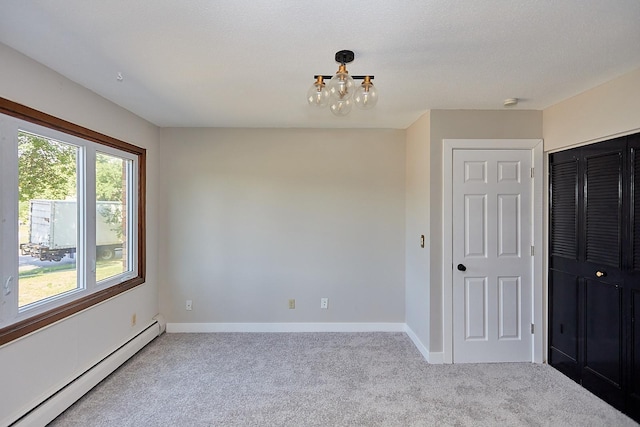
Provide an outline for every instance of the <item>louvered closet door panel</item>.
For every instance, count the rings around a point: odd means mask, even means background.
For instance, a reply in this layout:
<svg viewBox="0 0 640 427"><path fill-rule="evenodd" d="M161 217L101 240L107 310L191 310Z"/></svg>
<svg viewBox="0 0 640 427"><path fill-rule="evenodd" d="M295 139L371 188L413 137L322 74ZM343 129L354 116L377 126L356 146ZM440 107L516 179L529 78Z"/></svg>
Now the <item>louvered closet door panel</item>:
<svg viewBox="0 0 640 427"><path fill-rule="evenodd" d="M609 153L590 156L586 157L585 216L586 240L585 251L586 261L621 268L621 256L622 178L622 154L618 152Z"/></svg>
<svg viewBox="0 0 640 427"><path fill-rule="evenodd" d="M584 341L584 355L582 377L582 382L585 387L619 409L624 409L623 378L623 363L622 310L622 289L619 284L587 279L585 283L584 298L585 302Z"/></svg>
<svg viewBox="0 0 640 427"><path fill-rule="evenodd" d="M552 269L576 274L581 253L579 243L581 239L579 231L581 218L579 208L579 203L582 192L579 185L581 172L579 161L579 150L575 149L564 152L551 154L549 169L550 186L549 205L550 262L549 267Z"/></svg>
<svg viewBox="0 0 640 427"><path fill-rule="evenodd" d="M550 177L550 260L549 283L549 363L557 369L576 381L580 380L578 337L578 304L579 288L578 265L578 224L579 218L578 203L579 189L578 185L579 171L578 158L574 151L551 154L549 171Z"/></svg>
<svg viewBox="0 0 640 427"><path fill-rule="evenodd" d="M585 344L587 348L585 360L585 367L591 371L607 378L619 388L622 376L620 363L608 359L611 354L619 355L619 349L621 345L621 326L620 322L621 316L620 304L621 296L621 288L613 284L608 284L587 279L585 298L587 311L592 315L586 321L586 328L585 332L586 340ZM606 318L610 318L606 323L602 320Z"/></svg>
<svg viewBox="0 0 640 427"><path fill-rule="evenodd" d="M622 245L623 237L622 232L625 226L623 222L623 180L625 140L618 140L614 142L598 144L584 148L583 166L584 174L584 193L583 222L584 244L582 248L584 256L579 275L584 277L583 299L581 305L584 311L582 323L582 383L589 390L620 409L624 407L623 379L624 359L623 324L622 316L624 311L623 297Z"/></svg>
<svg viewBox="0 0 640 427"><path fill-rule="evenodd" d="M578 304L579 278L573 274L556 270L551 270L549 276L549 315L550 319L549 336L550 343L549 348L549 363L569 377L577 381L580 377L578 362Z"/></svg>
<svg viewBox="0 0 640 427"><path fill-rule="evenodd" d="M640 420L640 333L639 320L635 322L631 322L631 353L629 365L629 375L630 383L628 386L628 393L627 408L632 409L633 415L636 420ZM631 290L632 315L636 319L640 319L640 290Z"/></svg>
<svg viewBox="0 0 640 427"><path fill-rule="evenodd" d="M550 220L551 242L551 255L577 260L577 224L578 214L577 210L578 182L578 163L576 159L571 159L570 161L554 164L550 168L550 172L552 185L551 200L551 216Z"/></svg>

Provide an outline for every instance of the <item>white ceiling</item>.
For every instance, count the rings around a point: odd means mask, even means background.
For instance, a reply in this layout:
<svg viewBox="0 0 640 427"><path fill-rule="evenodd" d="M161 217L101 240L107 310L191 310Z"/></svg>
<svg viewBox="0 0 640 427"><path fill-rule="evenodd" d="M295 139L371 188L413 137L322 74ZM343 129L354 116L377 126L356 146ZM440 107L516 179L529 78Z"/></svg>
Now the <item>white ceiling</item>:
<svg viewBox="0 0 640 427"><path fill-rule="evenodd" d="M519 109L541 109L640 67L640 0L327 0L319 1L295 0L57 0L3 0L0 6L0 41L159 126L227 127L406 128L427 109L501 109L504 98L520 97ZM337 68L333 55L340 49L354 50L357 58L347 67L351 74L374 74L381 100L373 111L355 110L346 118L336 118L327 110L314 109L306 104L305 95L316 74L333 74ZM118 83L118 72L125 78Z"/></svg>

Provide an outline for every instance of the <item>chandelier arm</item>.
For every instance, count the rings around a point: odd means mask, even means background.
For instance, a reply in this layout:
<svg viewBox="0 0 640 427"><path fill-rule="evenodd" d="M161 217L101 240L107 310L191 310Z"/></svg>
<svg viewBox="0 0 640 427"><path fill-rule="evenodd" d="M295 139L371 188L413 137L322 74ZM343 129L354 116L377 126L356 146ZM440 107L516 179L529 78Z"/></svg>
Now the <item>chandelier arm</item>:
<svg viewBox="0 0 640 427"><path fill-rule="evenodd" d="M334 76L332 75L314 75L314 79L316 79L320 76L323 77L324 80L329 80ZM367 76L363 75L359 75L355 76L350 76L355 80L364 80ZM374 79L374 76L373 75L369 75L368 77L372 80Z"/></svg>

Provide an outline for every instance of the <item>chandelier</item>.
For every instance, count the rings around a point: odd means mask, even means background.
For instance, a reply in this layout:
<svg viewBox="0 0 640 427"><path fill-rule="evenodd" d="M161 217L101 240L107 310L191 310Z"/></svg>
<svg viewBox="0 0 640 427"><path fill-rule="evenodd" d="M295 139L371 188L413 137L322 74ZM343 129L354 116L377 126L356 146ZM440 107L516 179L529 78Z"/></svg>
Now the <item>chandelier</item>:
<svg viewBox="0 0 640 427"><path fill-rule="evenodd" d="M315 81L307 93L307 100L309 104L318 107L324 107L328 106L333 114L337 116L344 116L348 115L354 104L359 108L365 110L373 108L378 100L378 94L376 89L373 85L374 76L370 75L360 76L350 76L346 68L346 64L354 60L354 52L349 50L340 50L335 55L335 61L340 64L338 70L334 76L326 75L314 75ZM354 80L362 80L361 84L357 86ZM329 80L328 85L324 81Z"/></svg>

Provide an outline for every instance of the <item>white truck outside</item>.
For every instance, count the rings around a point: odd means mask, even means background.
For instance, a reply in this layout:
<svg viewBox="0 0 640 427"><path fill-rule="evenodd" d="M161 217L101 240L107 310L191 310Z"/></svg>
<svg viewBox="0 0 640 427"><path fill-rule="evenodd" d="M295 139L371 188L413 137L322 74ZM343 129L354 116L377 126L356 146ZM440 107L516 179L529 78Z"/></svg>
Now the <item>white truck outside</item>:
<svg viewBox="0 0 640 427"><path fill-rule="evenodd" d="M59 261L67 254L75 254L77 245L77 201L45 200L30 200L30 215L29 242L20 245L21 255L30 255L44 261ZM122 204L118 202L98 201L96 205L96 246L98 259L108 260L114 257L116 249L122 249L123 244L121 219Z"/></svg>

